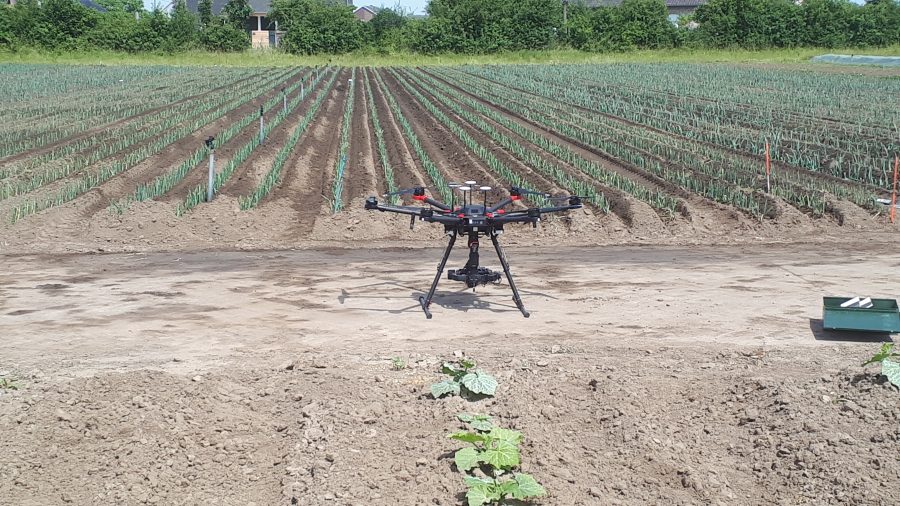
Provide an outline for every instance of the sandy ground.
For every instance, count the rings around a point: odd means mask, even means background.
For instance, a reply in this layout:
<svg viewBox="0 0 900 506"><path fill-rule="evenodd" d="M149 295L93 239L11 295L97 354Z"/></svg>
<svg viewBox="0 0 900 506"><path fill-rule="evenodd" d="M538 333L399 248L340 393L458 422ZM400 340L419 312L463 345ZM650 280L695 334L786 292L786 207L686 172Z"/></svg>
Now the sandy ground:
<svg viewBox="0 0 900 506"><path fill-rule="evenodd" d="M0 376L14 379L18 390L0 388L0 504L461 504L465 488L451 461L458 446L444 435L459 428L456 412L489 412L499 424L524 431L523 468L544 484L549 494L539 504L891 504L900 469L895 450L900 434L900 395L862 363L886 337L832 333L821 330L821 295L842 294L897 297L900 252L886 244L857 249L816 246L542 248L536 251L514 246L507 252L531 318L523 319L503 285L468 291L446 280L438 288L432 320L426 320L415 300L431 281L440 250L427 249L172 253L5 257L0 282ZM502 384L495 400L432 399L425 395L440 363L455 354L472 356ZM390 358L401 357L407 367L393 371ZM461 251L451 258L450 267L463 263ZM492 255L483 255L483 264L496 266Z"/></svg>

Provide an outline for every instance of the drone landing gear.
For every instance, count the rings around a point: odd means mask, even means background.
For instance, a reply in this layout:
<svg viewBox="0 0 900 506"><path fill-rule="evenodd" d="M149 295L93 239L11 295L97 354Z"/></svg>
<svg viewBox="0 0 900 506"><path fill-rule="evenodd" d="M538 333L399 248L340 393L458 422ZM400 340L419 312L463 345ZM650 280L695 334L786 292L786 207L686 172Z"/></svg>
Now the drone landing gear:
<svg viewBox="0 0 900 506"><path fill-rule="evenodd" d="M448 279L465 282L468 287L473 288L478 285L490 282L499 282L500 274L487 268L479 266L478 243L477 234L471 234L469 240L469 247L470 251L469 260L464 268L448 270ZM457 237L457 232L450 232L449 241L428 294L424 297L420 297L419 301L427 319L431 319L432 315L429 309L434 293L439 282ZM491 238L506 277L513 294L513 299L523 316L527 318L531 315L525 308L511 274L508 263L499 242L496 234L491 233Z"/></svg>

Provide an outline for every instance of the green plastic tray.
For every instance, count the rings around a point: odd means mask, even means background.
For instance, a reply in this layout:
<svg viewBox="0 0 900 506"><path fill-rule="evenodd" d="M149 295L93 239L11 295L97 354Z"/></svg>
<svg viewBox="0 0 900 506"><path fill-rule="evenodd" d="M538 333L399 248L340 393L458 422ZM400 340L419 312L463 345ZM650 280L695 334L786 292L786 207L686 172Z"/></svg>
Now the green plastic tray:
<svg viewBox="0 0 900 506"><path fill-rule="evenodd" d="M873 307L866 309L849 307L845 309L839 306L853 297L823 297L823 328L830 330L841 330L896 333L900 332L900 312L897 301L893 299L872 299Z"/></svg>

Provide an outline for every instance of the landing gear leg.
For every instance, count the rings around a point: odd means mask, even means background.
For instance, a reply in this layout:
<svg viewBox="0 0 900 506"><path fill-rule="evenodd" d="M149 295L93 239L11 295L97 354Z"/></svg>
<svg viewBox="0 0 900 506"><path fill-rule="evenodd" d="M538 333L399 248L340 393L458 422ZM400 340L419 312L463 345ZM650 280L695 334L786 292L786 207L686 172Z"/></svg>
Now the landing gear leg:
<svg viewBox="0 0 900 506"><path fill-rule="evenodd" d="M427 319L431 319L432 315L429 309L430 305L432 299L439 281L441 277L457 236L457 231L450 232L450 238L448 244L441 261L437 269L437 273L427 295L418 299Z"/></svg>
<svg viewBox="0 0 900 506"><path fill-rule="evenodd" d="M506 259L498 240L498 236L492 232L491 239L496 251L513 294L513 299L519 309L524 317L528 318L530 314L525 308L513 279Z"/></svg>

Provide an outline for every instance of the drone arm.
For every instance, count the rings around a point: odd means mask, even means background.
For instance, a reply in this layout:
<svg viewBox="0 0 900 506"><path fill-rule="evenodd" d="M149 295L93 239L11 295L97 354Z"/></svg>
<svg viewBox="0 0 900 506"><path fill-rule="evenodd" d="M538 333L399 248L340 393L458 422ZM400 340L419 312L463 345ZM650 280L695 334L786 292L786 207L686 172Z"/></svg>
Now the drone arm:
<svg viewBox="0 0 900 506"><path fill-rule="evenodd" d="M429 197L426 197L422 200L426 203L432 206L440 209L446 211L452 211L451 207L443 203L433 199Z"/></svg>
<svg viewBox="0 0 900 506"><path fill-rule="evenodd" d="M518 199L514 199L510 197L507 197L499 202L494 206L486 210L488 212L494 213Z"/></svg>
<svg viewBox="0 0 900 506"><path fill-rule="evenodd" d="M409 206L398 206L381 204L373 197L366 200L365 207L366 210L377 210L383 212L390 212L414 216L422 216L422 212L424 208Z"/></svg>
<svg viewBox="0 0 900 506"><path fill-rule="evenodd" d="M524 223L535 222L544 214L559 212L581 208L583 204L577 204L562 206L556 206L540 208L532 208L524 210L512 212L493 217L492 219L494 223Z"/></svg>

